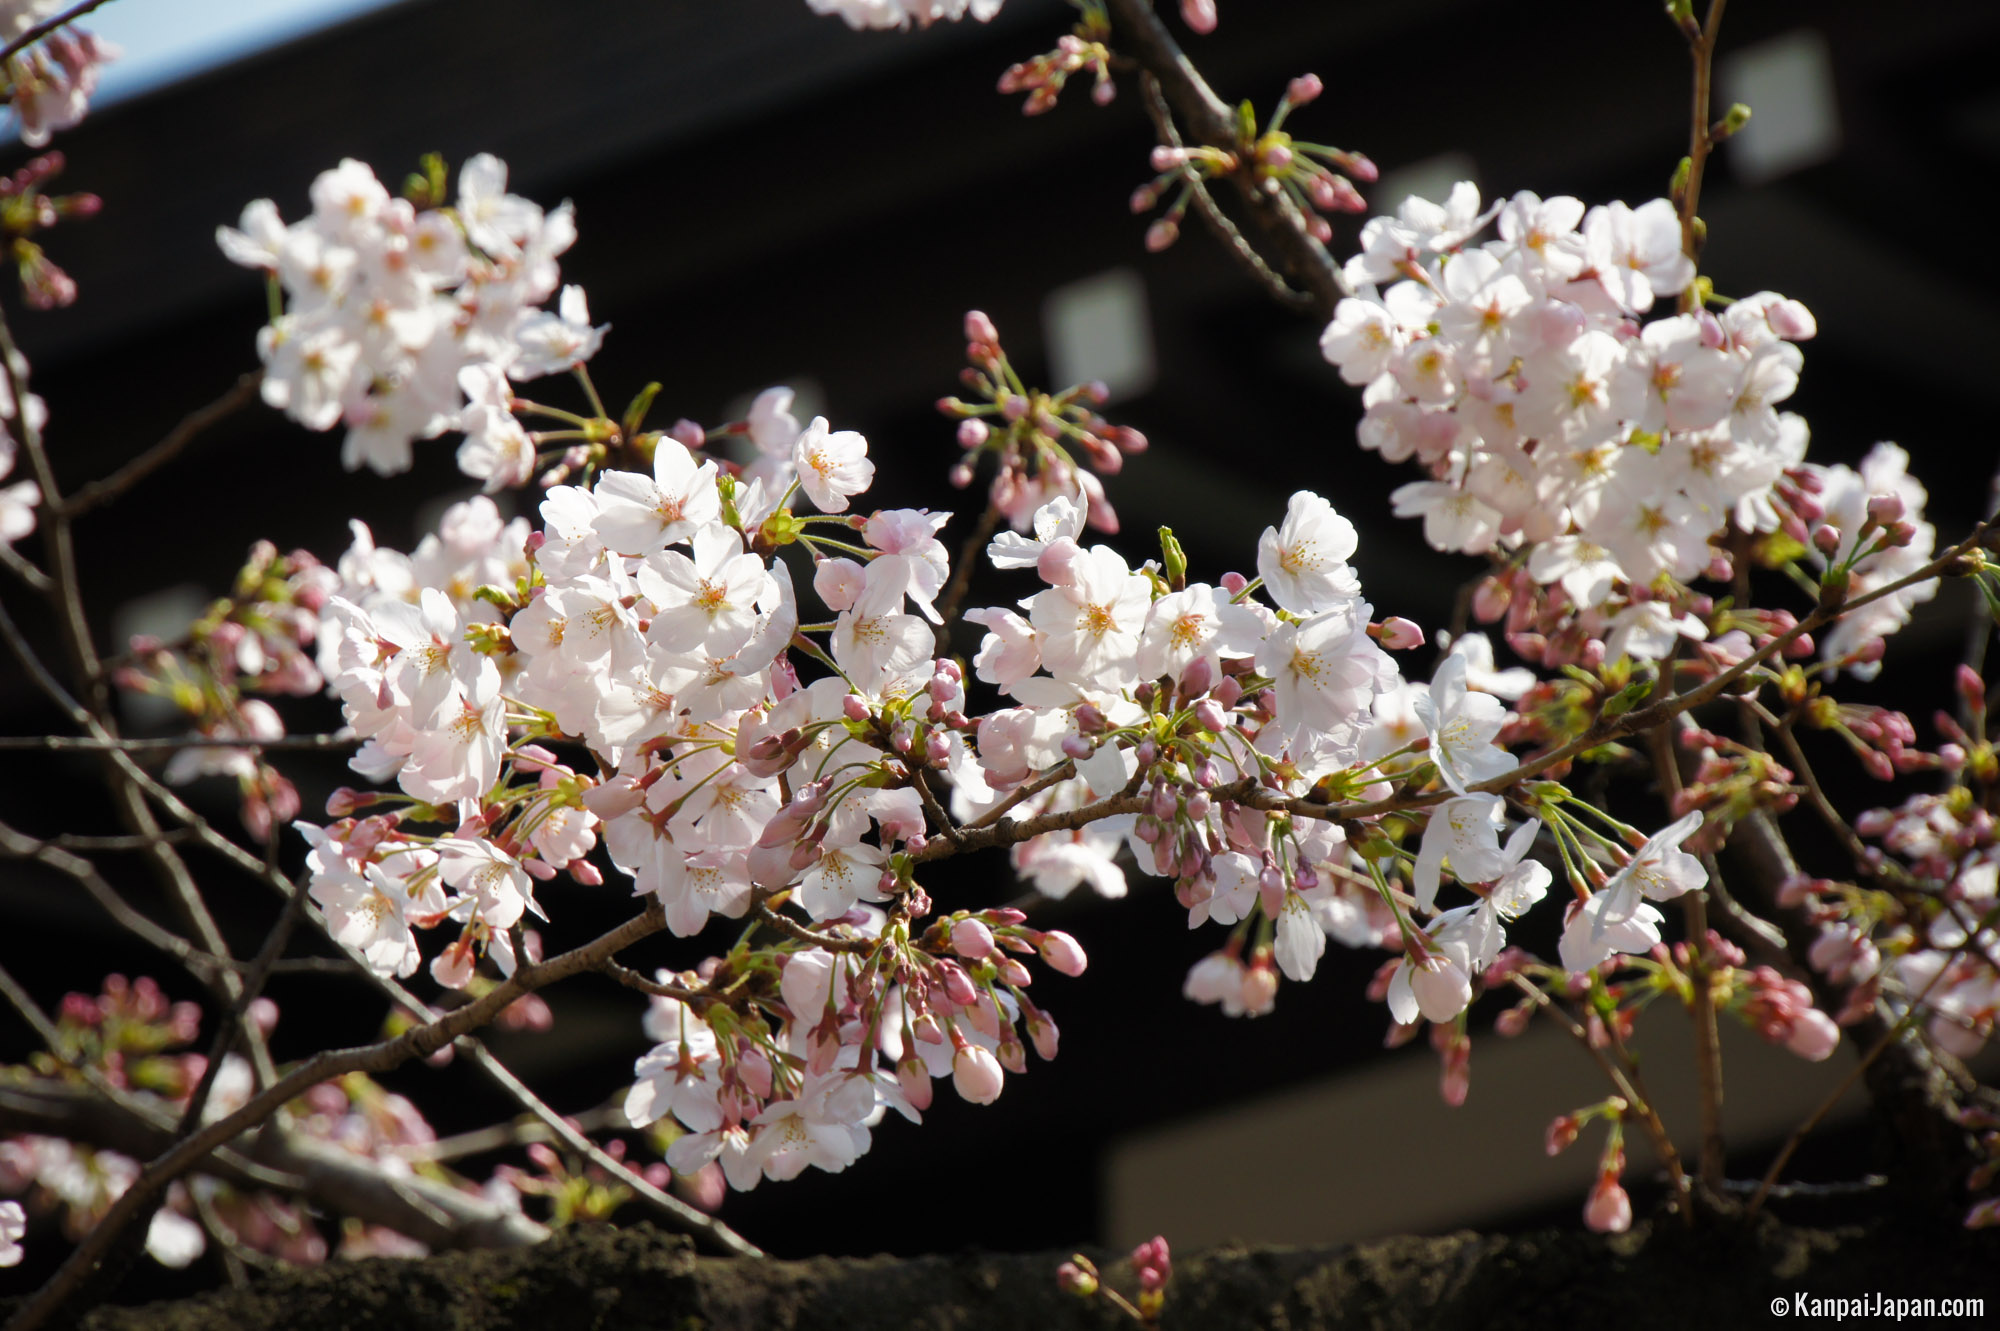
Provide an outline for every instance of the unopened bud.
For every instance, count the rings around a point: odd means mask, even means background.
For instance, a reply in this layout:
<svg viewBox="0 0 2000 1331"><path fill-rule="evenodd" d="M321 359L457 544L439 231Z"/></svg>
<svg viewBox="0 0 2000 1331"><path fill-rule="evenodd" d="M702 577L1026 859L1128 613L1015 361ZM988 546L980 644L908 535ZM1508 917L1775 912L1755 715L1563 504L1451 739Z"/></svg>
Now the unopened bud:
<svg viewBox="0 0 2000 1331"><path fill-rule="evenodd" d="M994 952L994 939L990 928L977 918L967 917L956 921L951 928L952 949L960 956L970 960L979 960Z"/></svg>
<svg viewBox="0 0 2000 1331"><path fill-rule="evenodd" d="M1039 939L1039 951L1044 961L1059 972L1074 977L1082 974L1087 966L1087 957L1080 945L1071 935L1061 931L1047 931Z"/></svg>
<svg viewBox="0 0 2000 1331"><path fill-rule="evenodd" d="M1214 0L1181 0L1181 16L1186 25L1194 32L1205 35L1213 32L1217 25L1218 17Z"/></svg>
<svg viewBox="0 0 2000 1331"><path fill-rule="evenodd" d="M1393 616L1380 623L1378 641L1386 650L1406 650L1421 647L1425 641L1425 635L1420 627L1408 619Z"/></svg>

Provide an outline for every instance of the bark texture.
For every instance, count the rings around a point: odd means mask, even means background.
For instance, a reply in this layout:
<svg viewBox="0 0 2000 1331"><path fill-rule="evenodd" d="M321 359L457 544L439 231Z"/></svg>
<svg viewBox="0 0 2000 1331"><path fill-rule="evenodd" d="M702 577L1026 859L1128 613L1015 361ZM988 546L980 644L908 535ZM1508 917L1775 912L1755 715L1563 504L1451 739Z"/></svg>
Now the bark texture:
<svg viewBox="0 0 2000 1331"><path fill-rule="evenodd" d="M1178 1261L1162 1326L1212 1328L1360 1327L1440 1331L1587 1326L1767 1326L1777 1297L1984 1297L1990 1315L2000 1308L2000 1236L1884 1221L1845 1227L1803 1229L1768 1218L1750 1228L1691 1234L1670 1221L1610 1239L1574 1231L1399 1238L1336 1248L1224 1247ZM1064 1252L762 1261L697 1256L686 1239L641 1227L570 1230L527 1250L452 1253L420 1261L369 1260L267 1277L252 1287L139 1308L97 1308L81 1324L90 1331L217 1331L412 1326L448 1331L567 1331L571 1328L677 1331L883 1327L964 1331L1130 1327L1109 1307L1059 1293L1052 1275ZM1107 1272L1120 1264L1097 1252Z"/></svg>

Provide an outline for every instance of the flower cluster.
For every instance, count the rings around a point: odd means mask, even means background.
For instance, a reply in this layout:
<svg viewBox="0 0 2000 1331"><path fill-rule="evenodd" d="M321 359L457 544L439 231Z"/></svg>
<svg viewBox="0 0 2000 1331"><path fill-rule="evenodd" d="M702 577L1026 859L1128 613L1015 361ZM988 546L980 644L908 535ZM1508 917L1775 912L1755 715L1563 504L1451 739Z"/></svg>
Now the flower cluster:
<svg viewBox="0 0 2000 1331"><path fill-rule="evenodd" d="M1122 469L1125 456L1144 452L1149 442L1139 430L1107 423L1091 408L1104 402L1107 390L1100 384L1078 385L1056 394L1029 389L1002 349L997 329L986 314L973 310L964 321L969 366L960 373L963 385L984 400L976 403L949 396L938 402L940 412L960 422L956 438L967 455L949 474L955 488L969 487L985 454L993 454L997 464L989 489L990 504L1018 531L1026 531L1050 500L1061 497L1086 516L1091 529L1116 535L1119 523L1097 473L1114 476Z"/></svg>
<svg viewBox="0 0 2000 1331"><path fill-rule="evenodd" d="M32 237L66 220L92 218L101 210L101 198L90 193L53 194L47 186L63 172L67 160L61 152L49 152L32 159L0 182L0 237L14 263L25 301L33 308L45 310L71 305L77 297L77 284Z"/></svg>
<svg viewBox="0 0 2000 1331"><path fill-rule="evenodd" d="M120 56L119 47L67 24L35 44L9 57L5 69L5 102L18 121L21 141L32 148L47 144L54 131L72 128L85 117L102 65ZM70 7L65 0L6 0L0 7L0 44L10 44Z"/></svg>
<svg viewBox="0 0 2000 1331"><path fill-rule="evenodd" d="M987 22L998 13L1005 0L806 0L813 12L820 15L837 14L853 29L905 29L911 26L926 27L936 21L957 21L969 15L980 22Z"/></svg>
<svg viewBox="0 0 2000 1331"><path fill-rule="evenodd" d="M1476 187L1461 182L1442 205L1416 198L1368 223L1345 273L1359 292L1340 303L1320 345L1346 381L1365 387L1361 443L1395 461L1414 457L1433 478L1403 486L1393 498L1399 515L1421 517L1433 547L1471 554L1526 551L1526 571L1545 592L1574 641L1553 657L1522 606L1514 607L1512 642L1550 664L1589 658L1588 639L1608 657L1662 657L1678 636L1705 638L1708 627L1687 611L1686 583L1715 567L1721 551L1711 543L1733 516L1743 529L1770 531L1781 522L1775 491L1802 459L1807 435L1802 420L1777 408L1794 391L1803 357L1794 343L1814 335L1813 317L1799 303L1765 292L1730 303L1719 316L1703 308L1642 322L1658 301L1678 298L1694 281L1676 210L1668 200L1585 208L1577 199L1522 194L1483 210ZM1476 245L1473 238L1497 219L1498 238Z"/></svg>
<svg viewBox="0 0 2000 1331"><path fill-rule="evenodd" d="M325 689L325 680L310 654L319 630L319 612L338 577L305 550L283 555L267 542L260 542L250 553L229 596L218 600L174 643L135 637L113 678L121 689L166 700L185 716L193 732L208 740L274 740L287 733L283 720L267 700L243 695L310 696ZM203 777L224 776L238 781L244 825L261 841L301 811L294 785L252 749L215 744L178 751L161 774L169 784L180 785Z"/></svg>
<svg viewBox="0 0 2000 1331"><path fill-rule="evenodd" d="M314 180L311 216L287 226L269 199L247 205L237 228L218 228L218 243L232 262L264 271L282 293L285 307L259 335L264 400L312 430L346 424L343 465L392 475L410 468L413 443L458 427L467 436L458 456L462 470L496 486L525 482L535 466L534 445L510 414L508 382L565 371L594 355L603 330L591 326L581 288L564 288L558 312L537 308L559 288L558 258L576 239L570 207L549 211L506 191L507 168L497 158L483 153L464 163L454 204L444 206L443 164L430 160L428 179L415 179L404 197L392 196L367 165L350 159Z"/></svg>

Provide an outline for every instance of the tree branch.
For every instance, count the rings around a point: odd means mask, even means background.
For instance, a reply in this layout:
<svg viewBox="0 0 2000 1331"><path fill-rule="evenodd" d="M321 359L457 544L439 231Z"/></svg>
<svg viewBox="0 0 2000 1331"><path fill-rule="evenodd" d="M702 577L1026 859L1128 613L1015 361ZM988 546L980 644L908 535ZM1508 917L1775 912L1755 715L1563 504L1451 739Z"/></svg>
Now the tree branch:
<svg viewBox="0 0 2000 1331"><path fill-rule="evenodd" d="M262 383L262 370L243 374L233 386L216 400L184 417L170 432L150 448L109 476L84 486L62 503L62 514L73 519L123 495L138 483L175 458L197 437L210 427L256 399Z"/></svg>
<svg viewBox="0 0 2000 1331"><path fill-rule="evenodd" d="M1158 82L1161 94L1187 128L1189 137L1205 145L1235 153L1247 160L1246 144L1240 143L1234 113L1208 85L1154 11L1151 0L1105 0L1122 48ZM1269 195L1257 189L1248 171L1231 174L1251 228L1279 269L1307 293L1318 316L1328 320L1339 300L1352 293L1338 266L1310 233L1295 203L1283 194Z"/></svg>
<svg viewBox="0 0 2000 1331"><path fill-rule="evenodd" d="M392 1039L366 1046L322 1052L294 1068L232 1112L185 1137L146 1165L130 1188L118 1198L44 1286L19 1307L7 1331L32 1331L46 1322L97 1269L124 1227L152 1204L165 1188L215 1149L268 1119L276 1110L319 1083L350 1072L384 1073L414 1058L425 1058L489 1022L517 998L595 966L596 962L665 927L664 912L654 899L644 912L589 943L541 963L528 964L479 999Z"/></svg>

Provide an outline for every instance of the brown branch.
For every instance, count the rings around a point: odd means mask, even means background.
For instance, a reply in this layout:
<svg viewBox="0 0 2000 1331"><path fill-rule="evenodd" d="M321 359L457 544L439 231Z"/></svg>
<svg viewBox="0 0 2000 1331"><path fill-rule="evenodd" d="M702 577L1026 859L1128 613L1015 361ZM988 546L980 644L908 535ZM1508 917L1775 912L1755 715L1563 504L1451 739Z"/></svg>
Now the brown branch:
<svg viewBox="0 0 2000 1331"><path fill-rule="evenodd" d="M725 1256L764 1257L765 1253L718 1219L660 1190L621 1161L610 1155L547 1105L510 1070L477 1041L469 1041L473 1056L485 1072L543 1123L560 1140L612 1176L667 1219L676 1229L692 1235L701 1247Z"/></svg>
<svg viewBox="0 0 2000 1331"><path fill-rule="evenodd" d="M54 584L47 574L27 560L12 548L11 544L0 542L0 562L35 591L47 595L53 590Z"/></svg>
<svg viewBox="0 0 2000 1331"><path fill-rule="evenodd" d="M215 1149L268 1119L271 1114L320 1082L352 1072L384 1073L414 1058L425 1058L489 1022L517 998L595 966L596 962L665 927L664 913L656 899L643 912L589 943L541 963L528 963L480 998L397 1037L368 1046L321 1052L288 1072L231 1113L180 1139L172 1148L152 1160L74 1250L48 1282L17 1309L7 1331L35 1331L95 1273L119 1234L175 1180Z"/></svg>
<svg viewBox="0 0 2000 1331"><path fill-rule="evenodd" d="M1688 939L1691 1018L1694 1034L1701 1141L1698 1167L1700 1179L1708 1198L1719 1196L1724 1182L1726 1158L1722 1121L1724 1082L1713 986L1713 955L1709 946L1705 891L1686 892L1682 897ZM1670 728L1663 725L1650 732L1652 755L1658 778L1671 809L1684 788Z"/></svg>
<svg viewBox="0 0 2000 1331"><path fill-rule="evenodd" d="M1509 976L1512 983L1531 998L1542 1012L1556 1019L1604 1073L1618 1093L1639 1116L1641 1124L1668 1174L1677 1197L1684 1220L1691 1220L1690 1189L1686 1171L1662 1121L1634 1077L1608 1058L1591 1039L1588 1031L1536 984L1517 972Z"/></svg>
<svg viewBox="0 0 2000 1331"><path fill-rule="evenodd" d="M41 864L73 879L121 926L145 942L173 958L204 980L219 968L239 963L209 953L160 925L127 903L88 860L50 843L29 836L0 821L0 855Z"/></svg>
<svg viewBox="0 0 2000 1331"><path fill-rule="evenodd" d="M69 517L39 426L27 408L29 392L25 358L21 356L4 315L0 313L0 363L18 410L19 442L39 485L45 517L43 532L53 586L51 593L67 654L82 694L81 703L56 685L9 619L4 622L7 639L51 696L92 736L106 742L116 737L105 673L90 631L82 599ZM105 775L113 802L130 833L149 839L144 853L203 950L225 958L231 953L187 866L173 846L159 839L162 829L131 774L139 770L127 756L112 751ZM250 1060L260 1084L269 1082L275 1069L261 1033L252 1026L244 1032ZM217 970L210 983L225 1003L236 1006L243 996L242 978L232 970Z"/></svg>
<svg viewBox="0 0 2000 1331"><path fill-rule="evenodd" d="M0 997L4 997L35 1033L56 1061L83 1080L103 1103L157 1129L172 1139L173 1115L113 1082L94 1066L77 1060L65 1049L58 1028L4 968L0 966ZM222 1167L251 1183L266 1187L291 1188L293 1181L286 1176L267 1171L224 1148L216 1153Z"/></svg>
<svg viewBox="0 0 2000 1331"><path fill-rule="evenodd" d="M1867 1052L1786 1140L1761 1180L1747 1208L1747 1215L1754 1217L1761 1208L1785 1166L1805 1139L1832 1110L1851 1087L1894 1045L1904 1037L1913 1026L1931 992L1943 978L1959 951L1955 950L1919 994L1913 997L1899 1020L1880 1035Z"/></svg>
<svg viewBox="0 0 2000 1331"><path fill-rule="evenodd" d="M60 14L32 27L0 50L0 64L4 62L49 34L102 6L109 0L83 0L78 4ZM16 402L25 401L17 397Z"/></svg>
<svg viewBox="0 0 2000 1331"><path fill-rule="evenodd" d="M1711 0L1705 23L1699 31L1688 34L1693 70L1690 141L1687 176L1680 203L1680 221L1683 253L1698 266L1702 244L1696 234L1697 210L1706 164L1715 144L1710 118L1711 89L1714 51L1726 0ZM1679 300L1681 313L1695 309L1695 285L1692 279Z"/></svg>
<svg viewBox="0 0 2000 1331"><path fill-rule="evenodd" d="M1249 277L1284 308L1296 313L1309 313L1316 307L1312 294L1295 289L1266 262L1217 203L1201 176L1185 158L1181 160L1180 175L1206 224L1228 252L1244 269ZM1144 105L1159 137L1167 146L1178 150L1185 147L1156 77L1148 71L1141 76Z"/></svg>
<svg viewBox="0 0 2000 1331"><path fill-rule="evenodd" d="M63 516L72 519L122 496L141 481L178 456L199 434L256 399L262 383L262 370L247 372L222 396L186 416L162 439L111 475L85 485L61 504Z"/></svg>
<svg viewBox="0 0 2000 1331"><path fill-rule="evenodd" d="M754 906L754 913L759 920L798 941L829 952L856 954L873 951L880 945L879 940L870 938L842 939L821 933L797 922L759 902Z"/></svg>
<svg viewBox="0 0 2000 1331"><path fill-rule="evenodd" d="M1234 113L1207 84L1154 11L1151 0L1105 0L1123 51L1133 57L1158 83L1161 92L1193 140L1247 158L1246 145L1240 142ZM1339 300L1351 293L1340 269L1321 244L1310 236L1304 216L1289 196L1262 193L1247 170L1231 174L1251 229L1280 270L1309 294L1318 316L1329 319Z"/></svg>
<svg viewBox="0 0 2000 1331"><path fill-rule="evenodd" d="M436 1249L511 1247L536 1242L548 1234L543 1226L519 1212L423 1176L390 1173L379 1163L329 1144L270 1125L249 1143L246 1156L219 1152L200 1162L195 1169L240 1189L263 1188L297 1196L367 1223L383 1225ZM142 1159L158 1157L176 1144L171 1117L108 1101L82 1087L44 1081L0 1087L0 1134L28 1133L56 1137Z"/></svg>

